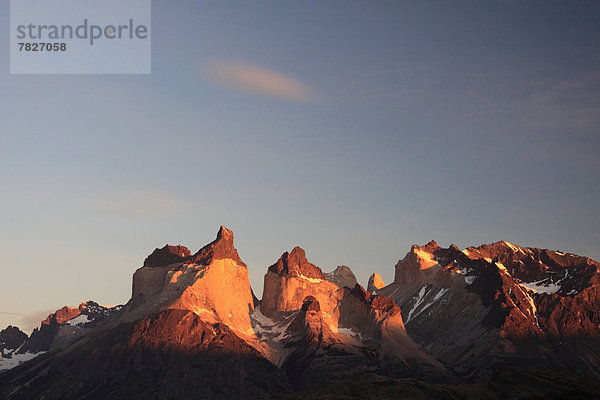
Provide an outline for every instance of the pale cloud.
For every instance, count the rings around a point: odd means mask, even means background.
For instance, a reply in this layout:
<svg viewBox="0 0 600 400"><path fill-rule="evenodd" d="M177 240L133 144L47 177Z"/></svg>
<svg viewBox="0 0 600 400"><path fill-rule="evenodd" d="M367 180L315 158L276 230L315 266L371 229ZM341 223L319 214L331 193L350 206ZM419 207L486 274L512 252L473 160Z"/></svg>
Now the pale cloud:
<svg viewBox="0 0 600 400"><path fill-rule="evenodd" d="M107 193L89 200L93 205L102 212L121 216L140 217L165 217L181 209L180 201L168 194L159 192L131 191L125 191L121 192L115 192Z"/></svg>
<svg viewBox="0 0 600 400"><path fill-rule="evenodd" d="M39 328L42 320L45 320L48 315L56 311L51 309L46 309L27 313L22 313L6 312L0 311L0 320L2 323L0 326L0 330L9 325L16 326L29 335L35 328Z"/></svg>
<svg viewBox="0 0 600 400"><path fill-rule="evenodd" d="M206 78L212 82L235 90L261 94L284 99L306 102L316 99L316 94L309 86L295 79L273 70L259 66L230 61L212 61L204 70Z"/></svg>
<svg viewBox="0 0 600 400"><path fill-rule="evenodd" d="M22 330L27 333L31 332L36 328L40 327L41 321L46 319L48 315L49 315L57 310L46 309L46 310L35 311L30 314L24 315L21 320L21 324Z"/></svg>
<svg viewBox="0 0 600 400"><path fill-rule="evenodd" d="M587 130L595 130L600 123L600 72L596 70L578 75L566 79L560 79L544 81L536 85L529 99L529 121L535 127L547 129L554 129L558 128L566 130L578 129Z"/></svg>

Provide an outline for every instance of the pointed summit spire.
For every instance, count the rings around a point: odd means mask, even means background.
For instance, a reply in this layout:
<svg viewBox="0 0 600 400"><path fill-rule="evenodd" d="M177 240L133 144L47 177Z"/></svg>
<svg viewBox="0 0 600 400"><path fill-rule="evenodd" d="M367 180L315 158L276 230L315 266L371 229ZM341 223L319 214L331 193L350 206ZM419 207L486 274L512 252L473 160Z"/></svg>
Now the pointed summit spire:
<svg viewBox="0 0 600 400"><path fill-rule="evenodd" d="M214 259L231 259L241 266L247 267L240 258L234 246L234 236L233 232L224 226L221 226L217 234L217 238L212 242L201 249L191 257L191 261L200 264L209 264Z"/></svg>
<svg viewBox="0 0 600 400"><path fill-rule="evenodd" d="M233 242L233 232L224 226L221 226L217 235L217 241L222 240L229 241Z"/></svg>
<svg viewBox="0 0 600 400"><path fill-rule="evenodd" d="M373 273L370 277L368 283L367 290L370 294L371 293L384 287L385 287L385 285L383 281L381 276L377 273Z"/></svg>

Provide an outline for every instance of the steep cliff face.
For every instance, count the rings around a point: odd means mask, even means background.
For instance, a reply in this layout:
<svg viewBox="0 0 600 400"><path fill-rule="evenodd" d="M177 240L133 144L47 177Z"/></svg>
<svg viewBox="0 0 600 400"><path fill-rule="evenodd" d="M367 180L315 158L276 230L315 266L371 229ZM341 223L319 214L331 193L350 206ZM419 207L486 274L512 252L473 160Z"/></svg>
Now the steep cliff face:
<svg viewBox="0 0 600 400"><path fill-rule="evenodd" d="M306 296L312 296L323 305L329 302L330 295L339 288L335 283L326 280L320 268L307 261L305 251L299 247L295 247L290 253L285 252L276 263L269 267L264 279L263 296L261 302L261 312L266 316L272 317L281 312L287 312L300 309Z"/></svg>
<svg viewBox="0 0 600 400"><path fill-rule="evenodd" d="M165 245L163 248L157 249L145 259L143 267L135 271L133 278L132 293L132 297L135 298L141 295L148 296L152 296L158 293L163 287L167 271L166 267L175 264L181 264L192 256L190 252L186 247L180 245L176 246Z"/></svg>
<svg viewBox="0 0 600 400"><path fill-rule="evenodd" d="M434 240L423 246L412 245L410 252L403 259L399 261L395 268L395 274L394 283L408 283L419 282L430 276L434 276L439 270L439 265L433 257L433 253L440 249Z"/></svg>

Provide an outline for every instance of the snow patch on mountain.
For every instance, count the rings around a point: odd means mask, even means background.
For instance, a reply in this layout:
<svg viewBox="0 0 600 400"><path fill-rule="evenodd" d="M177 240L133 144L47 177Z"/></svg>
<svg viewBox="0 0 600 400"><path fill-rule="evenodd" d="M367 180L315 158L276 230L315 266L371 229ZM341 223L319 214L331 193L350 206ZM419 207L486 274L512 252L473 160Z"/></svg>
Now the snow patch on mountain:
<svg viewBox="0 0 600 400"><path fill-rule="evenodd" d="M440 299L448 290L448 288L442 288L435 296L433 301L436 301Z"/></svg>
<svg viewBox="0 0 600 400"><path fill-rule="evenodd" d="M359 332L355 332L353 329L349 328L342 328L338 327L337 330L339 333L350 336L357 336L360 338L361 336Z"/></svg>
<svg viewBox="0 0 600 400"><path fill-rule="evenodd" d="M322 282L322 279L315 278L311 278L303 275L299 275L299 278L306 280L312 283L318 283Z"/></svg>
<svg viewBox="0 0 600 400"><path fill-rule="evenodd" d="M431 306L445 294L448 290L447 288L442 288L438 293L434 296L433 300L424 305L421 309L421 310L416 313L413 318L421 314L422 313Z"/></svg>
<svg viewBox="0 0 600 400"><path fill-rule="evenodd" d="M277 321L264 315L260 310L260 306L259 305L251 316L251 319L254 331L259 339L264 340L280 341L285 338L287 329L293 320L296 313L286 317L279 321Z"/></svg>
<svg viewBox="0 0 600 400"><path fill-rule="evenodd" d="M17 348L11 351L7 351L6 349L2 349L0 353L0 371L5 370L11 369L19 365L36 357L41 354L45 353L45 351L34 353L30 352L26 352L22 354L18 354L19 350L24 346L22 345Z"/></svg>
<svg viewBox="0 0 600 400"><path fill-rule="evenodd" d="M72 326L82 325L89 322L93 321L93 318L91 318L87 315L83 314L81 314L76 317L68 321L67 323Z"/></svg>
<svg viewBox="0 0 600 400"><path fill-rule="evenodd" d="M431 306L445 295L449 288L441 288L430 301L424 305L419 309L419 307L423 304L427 297L432 298L428 296L426 296L432 292L427 290L427 285L424 285L420 290L418 294L417 299L409 312L405 323L407 323L414 318Z"/></svg>
<svg viewBox="0 0 600 400"><path fill-rule="evenodd" d="M561 288L561 284L551 282L546 278L541 280L532 282L524 283L526 282L521 282L520 284L528 289L533 291L537 293L541 293L550 294L558 292Z"/></svg>
<svg viewBox="0 0 600 400"><path fill-rule="evenodd" d="M534 292L538 293L551 294L556 293L562 289L562 283L569 278L569 270L565 268L565 273L564 277L557 281L553 283L552 279L547 277L540 280L529 282L519 282L519 284ZM577 292L576 290L572 290L568 293L571 294Z"/></svg>
<svg viewBox="0 0 600 400"><path fill-rule="evenodd" d="M411 320L413 312L417 309L419 305L423 302L425 293L426 293L426 285L424 285L420 290L418 294L418 297L415 303L409 312L407 319L405 323L407 323Z"/></svg>
<svg viewBox="0 0 600 400"><path fill-rule="evenodd" d="M4 355L0 358L0 370L6 370L11 369L19 365L36 357L41 354L46 352L33 353L27 352L23 354L11 354L10 358L5 358Z"/></svg>

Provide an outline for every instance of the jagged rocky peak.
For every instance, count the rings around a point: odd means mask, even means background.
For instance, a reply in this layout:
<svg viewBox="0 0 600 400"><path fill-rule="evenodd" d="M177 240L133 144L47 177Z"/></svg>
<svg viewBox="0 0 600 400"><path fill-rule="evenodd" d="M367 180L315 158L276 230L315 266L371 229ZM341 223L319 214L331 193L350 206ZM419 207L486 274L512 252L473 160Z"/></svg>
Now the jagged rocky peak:
<svg viewBox="0 0 600 400"><path fill-rule="evenodd" d="M143 266L148 267L164 267L173 264L182 262L187 258L191 256L191 253L188 248L180 245L176 246L172 246L167 244L162 248L158 248L153 251L145 260Z"/></svg>
<svg viewBox="0 0 600 400"><path fill-rule="evenodd" d="M291 314L294 318L286 330L286 337L291 338L283 345L291 352L280 368L289 375L294 387L302 387L324 381L341 371L393 371L399 375L410 376L415 371L445 375L445 369L440 363L430 357L409 338L403 326L400 310L393 300L382 295L371 295L357 283L353 289L336 287L328 299L323 300L311 295L304 296L299 310Z"/></svg>
<svg viewBox="0 0 600 400"><path fill-rule="evenodd" d="M338 287L346 287L352 289L357 283L356 277L350 268L344 265L342 265L337 267L334 271L324 274L325 279L335 283Z"/></svg>
<svg viewBox="0 0 600 400"><path fill-rule="evenodd" d="M501 261L511 257L518 253L523 254L532 253L532 248L528 253L527 248L523 248L515 245L507 241L503 240L494 243L481 245L477 247L468 247L462 252L470 258L475 259L482 258L489 262L491 260L497 260Z"/></svg>
<svg viewBox="0 0 600 400"><path fill-rule="evenodd" d="M391 316L400 315L401 311L399 307L392 298L381 294L374 295L364 289L361 285L357 284L350 292L351 295L358 299L363 303L369 306L369 309L379 314L383 314Z"/></svg>
<svg viewBox="0 0 600 400"><path fill-rule="evenodd" d="M0 351L7 349L13 350L19 347L27 340L28 336L17 327L13 326L9 326L0 332Z"/></svg>
<svg viewBox="0 0 600 400"><path fill-rule="evenodd" d="M182 246L166 246L162 249L157 249L146 260L143 267L138 269L134 274L132 288L132 298L137 298L142 294L147 297L152 296L161 291L166 282L164 282L171 268L165 268L172 266L194 264L208 266L215 260L232 260L239 267L247 268L246 264L241 260L234 246L234 236L232 231L223 226L221 226L214 241L201 248L197 253L191 255L189 250Z"/></svg>
<svg viewBox="0 0 600 400"><path fill-rule="evenodd" d="M440 249L436 241L433 240L423 246L413 245L405 257L396 264L395 269L395 274L394 283L404 282L402 283L414 282L422 280L422 275L426 275L430 272L423 272L438 264L434 253Z"/></svg>
<svg viewBox="0 0 600 400"><path fill-rule="evenodd" d="M70 323L77 317L81 315L88 315L90 320L104 317L114 312L119 310L122 306L109 307L100 305L93 301L90 300L86 302L82 302L78 307L73 307L65 306L48 315L46 319L41 322L42 325L61 325L66 323Z"/></svg>
<svg viewBox="0 0 600 400"><path fill-rule="evenodd" d="M321 269L308 261L304 250L299 247L295 247L292 251L283 253L282 255L276 263L269 267L269 271L279 274L284 274L299 277L303 277L315 279L325 279L325 278Z"/></svg>
<svg viewBox="0 0 600 400"><path fill-rule="evenodd" d="M290 252L283 253L276 263L270 266L265 274L263 292L261 303L261 312L268 316L273 316L277 313L297 310L301 308L304 298L309 295L314 297L320 302L322 307L327 303L331 293L340 288L336 284L326 279L321 269L308 261L304 250L297 246Z"/></svg>
<svg viewBox="0 0 600 400"><path fill-rule="evenodd" d="M486 244L476 247L468 247L462 252L473 259L480 258L492 260L496 258L500 261L506 260L511 261L518 259L528 258L532 258L548 265L555 264L555 265L565 267L585 264L590 265L600 266L598 262L590 258L569 253L545 249L518 246L504 240L490 244Z"/></svg>
<svg viewBox="0 0 600 400"><path fill-rule="evenodd" d="M10 369L36 356L28 353L27 355L16 354L21 349L28 339L28 336L18 328L14 326L9 326L0 332L0 373L4 372L4 370Z"/></svg>
<svg viewBox="0 0 600 400"><path fill-rule="evenodd" d="M21 350L2 351L1 363L25 361L45 350L51 352L0 377L0 398L82 398L90 393L117 398L143 397L278 398L293 387L296 391L347 374L343 382L355 380L366 374L423 379L444 379L449 376L446 366L463 381L509 366L523 369L555 370L600 376L600 277L597 261L561 252L516 246L504 241L463 250L453 245L443 249L435 242L413 247L396 268L396 280L386 287L378 274L371 275L367 291L357 283L351 289L337 279L352 272L343 266L328 274L309 262L304 251L298 247L282 255L266 272L262 303L256 308L246 269L233 246L233 233L222 226L216 239L193 256L174 245L159 250L134 276L134 293L139 294L115 314L92 302L57 311L21 345L17 343L25 335L14 329L0 331L0 345L9 333L17 338L12 345ZM108 315L103 323L100 314ZM486 377L483 383L495 382Z"/></svg>
<svg viewBox="0 0 600 400"><path fill-rule="evenodd" d="M93 301L89 300L80 304L78 307L73 307L65 306L48 315L46 319L42 320L40 326L33 331L30 336L18 351L19 354L38 354L56 348L62 347L84 335L86 331L93 329L108 320L119 314L122 306L109 307L100 305Z"/></svg>
<svg viewBox="0 0 600 400"><path fill-rule="evenodd" d="M215 240L201 249L191 257L189 261L199 264L208 265L214 260L229 259L234 260L239 266L248 267L243 262L234 246L234 235L232 231L223 226L221 226Z"/></svg>
<svg viewBox="0 0 600 400"><path fill-rule="evenodd" d="M59 309L53 313L49 314L46 319L42 321L42 325L62 324L80 315L83 310L85 309L87 304L84 302L77 307L73 307L65 306Z"/></svg>
<svg viewBox="0 0 600 400"><path fill-rule="evenodd" d="M401 316L401 310L399 306L394 302L393 298L378 294L379 295L373 295L370 300L371 307L378 315L393 316Z"/></svg>
<svg viewBox="0 0 600 400"><path fill-rule="evenodd" d="M214 241L203 247L195 254L185 259L182 263L172 264L164 268L142 267L135 272L133 278L133 294L126 311L131 318L137 318L158 310L177 309L191 311L204 321L211 323L223 323L242 335L252 335L252 330L249 315L254 309L255 304L249 282L248 271L234 247L234 234L228 229L221 226Z"/></svg>
<svg viewBox="0 0 600 400"><path fill-rule="evenodd" d="M370 277L368 282L367 289L368 292L371 293L385 287L385 283L383 281L381 276L377 273L373 273Z"/></svg>
<svg viewBox="0 0 600 400"><path fill-rule="evenodd" d="M221 226L214 241L203 247L199 251L192 255L189 249L182 245L175 246L167 245L159 249L155 249L153 253L146 258L143 265L145 267L165 267L173 264L189 262L206 265L210 264L213 259L232 259L241 266L246 266L241 260L234 246L234 236L232 231L223 226Z"/></svg>
<svg viewBox="0 0 600 400"><path fill-rule="evenodd" d="M390 317L395 317L404 330L401 315L401 309L391 297L379 294L373 295L364 289L361 285L357 284L352 290L348 291L342 300L340 307L342 311L340 317L344 324L352 325L362 330L368 331L374 329L368 325L377 324Z"/></svg>
<svg viewBox="0 0 600 400"><path fill-rule="evenodd" d="M506 241L466 248L462 251L453 245L446 249L429 246L429 251L417 246L398 264L397 273L398 280L380 291L393 297L405 313L405 321L409 334L447 364L452 364L460 374L476 374L497 362L503 363L513 362L518 365L553 363L560 368L575 369L590 364L599 365L598 356L574 347L569 350L569 365L561 363L556 343L562 345L577 336L589 338L600 337L600 319L597 312L600 296L600 276L597 262L588 258L551 250L517 246ZM424 270L419 259L432 259L438 265ZM588 341L585 347L600 349L600 341L595 343ZM462 357L470 351L477 362L473 363L470 357ZM520 358L520 351L526 352L528 357Z"/></svg>
<svg viewBox="0 0 600 400"><path fill-rule="evenodd" d="M553 250L517 246L505 241L482 245L478 247L467 247L462 253L472 260L479 259L502 266L516 279L523 282L543 282L545 286L555 285L560 281L563 290L557 292L561 295L578 292L589 284L590 279L600 270L600 263L590 258Z"/></svg>
<svg viewBox="0 0 600 400"><path fill-rule="evenodd" d="M441 249L440 248L435 240L432 240L423 246L413 245L412 247L413 249L417 249L429 252L431 253L439 249Z"/></svg>

